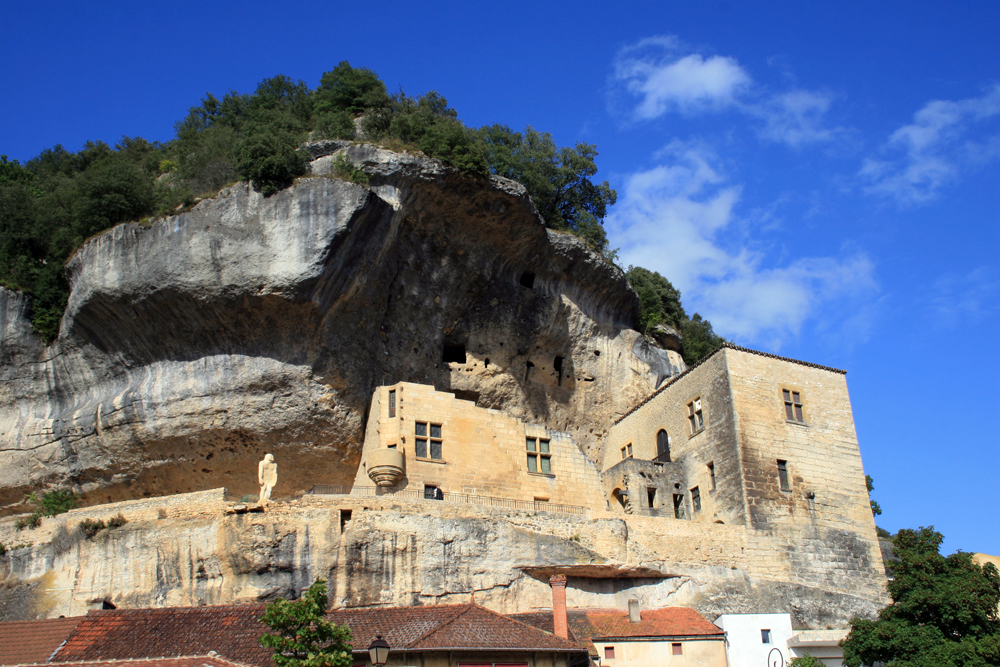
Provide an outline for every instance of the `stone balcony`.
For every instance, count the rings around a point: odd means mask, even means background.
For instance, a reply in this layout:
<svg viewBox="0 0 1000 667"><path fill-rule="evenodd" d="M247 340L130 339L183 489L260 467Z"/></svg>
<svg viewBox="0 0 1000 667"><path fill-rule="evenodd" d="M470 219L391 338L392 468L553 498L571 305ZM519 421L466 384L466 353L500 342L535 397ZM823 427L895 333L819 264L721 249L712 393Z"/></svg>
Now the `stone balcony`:
<svg viewBox="0 0 1000 667"><path fill-rule="evenodd" d="M377 487L393 487L401 480L405 471L405 460L402 450L384 448L374 450L369 453L367 461L367 474Z"/></svg>

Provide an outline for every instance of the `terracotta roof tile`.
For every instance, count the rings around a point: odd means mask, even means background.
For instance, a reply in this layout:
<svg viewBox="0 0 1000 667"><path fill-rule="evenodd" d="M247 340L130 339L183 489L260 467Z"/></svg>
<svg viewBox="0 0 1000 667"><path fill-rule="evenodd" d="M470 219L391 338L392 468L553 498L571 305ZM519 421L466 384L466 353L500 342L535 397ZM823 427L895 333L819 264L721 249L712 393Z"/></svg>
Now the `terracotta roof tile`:
<svg viewBox="0 0 1000 667"><path fill-rule="evenodd" d="M8 665L22 663L45 662L63 642L84 617L75 617L26 621L0 622L0 665Z"/></svg>
<svg viewBox="0 0 1000 667"><path fill-rule="evenodd" d="M229 660L217 655L202 655L165 658L104 660L90 661L80 661L60 663L61 667L250 667L241 663ZM51 667L51 663L36 663L32 665L22 665L19 667Z"/></svg>
<svg viewBox="0 0 1000 667"><path fill-rule="evenodd" d="M84 660L138 658L187 655L214 651L233 660L261 667L273 667L272 650L261 646L257 640L266 629L257 619L264 613L265 605L231 605L227 606L91 611L83 619L53 660L60 663ZM344 609L328 612L327 619L351 628L355 650L364 651L377 634L381 634L394 650L419 651L452 649L485 650L580 651L579 645L474 604L398 608Z"/></svg>
<svg viewBox="0 0 1000 667"><path fill-rule="evenodd" d="M656 637L723 636L725 631L710 622L693 609L680 607L666 607L655 609L645 609L641 611L639 623L630 623L627 611L603 609L568 611L568 623L571 635L578 641L588 641L598 638ZM552 628L552 612L544 613L512 614L511 617L543 629Z"/></svg>

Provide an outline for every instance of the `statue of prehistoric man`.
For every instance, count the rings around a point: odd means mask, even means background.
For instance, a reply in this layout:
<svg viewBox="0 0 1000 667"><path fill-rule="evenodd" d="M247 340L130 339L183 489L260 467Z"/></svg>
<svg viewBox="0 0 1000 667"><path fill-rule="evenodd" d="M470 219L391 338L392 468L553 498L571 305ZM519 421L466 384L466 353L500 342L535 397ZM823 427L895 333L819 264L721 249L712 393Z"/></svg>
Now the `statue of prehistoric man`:
<svg viewBox="0 0 1000 667"><path fill-rule="evenodd" d="M267 453L262 461L259 462L258 471L258 479L260 486L259 504L266 505L270 501L272 490L277 480L277 465L272 454Z"/></svg>

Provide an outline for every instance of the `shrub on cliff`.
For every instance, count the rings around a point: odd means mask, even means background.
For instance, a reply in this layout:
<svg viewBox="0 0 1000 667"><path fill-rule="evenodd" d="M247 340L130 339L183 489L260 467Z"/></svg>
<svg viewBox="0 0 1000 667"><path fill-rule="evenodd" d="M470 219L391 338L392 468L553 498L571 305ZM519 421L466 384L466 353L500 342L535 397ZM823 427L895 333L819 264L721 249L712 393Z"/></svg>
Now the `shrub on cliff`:
<svg viewBox="0 0 1000 667"><path fill-rule="evenodd" d="M715 333L710 322L697 313L689 317L682 305L680 292L668 280L658 273L639 267L630 266L625 274L639 297L640 309L636 324L636 329L644 334L650 334L658 323L672 327L680 333L682 338L682 354L686 363L690 366L714 351L726 340Z"/></svg>
<svg viewBox="0 0 1000 667"><path fill-rule="evenodd" d="M888 582L888 590L893 602L879 612L878 620L852 620L850 634L842 643L845 665L852 667L882 663L900 667L986 666L1000 664L1000 574L992 564L980 566L973 562L971 554L960 552L944 557L938 552L944 536L930 528L900 530L893 539L894 551L899 560L888 563L893 579Z"/></svg>

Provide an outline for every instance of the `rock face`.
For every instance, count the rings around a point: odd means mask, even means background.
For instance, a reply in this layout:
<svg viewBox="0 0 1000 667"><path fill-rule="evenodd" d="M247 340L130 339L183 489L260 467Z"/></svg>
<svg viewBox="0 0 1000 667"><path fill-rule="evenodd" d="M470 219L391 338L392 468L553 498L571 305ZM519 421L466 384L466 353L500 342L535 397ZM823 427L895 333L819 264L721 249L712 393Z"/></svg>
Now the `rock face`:
<svg viewBox="0 0 1000 667"><path fill-rule="evenodd" d="M428 500L407 500L314 495L270 505L264 513L227 514L222 489L211 491L87 508L43 520L38 529L17 533L10 518L0 519L0 543L29 538L35 545L13 549L0 559L0 621L77 615L105 600L121 607L227 604L294 597L317 577L328 578L332 606L425 605L475 601L502 613L534 611L551 607L550 574L568 575L567 603L571 607L625 607L629 598L638 598L644 606L692 606L710 618L722 613L765 613L788 609L798 627L844 626L854 615L871 616L881 604L833 582L822 588L793 583L755 566L746 556L748 533L744 527L676 521L595 511L585 516L506 510ZM107 520L120 512L129 522L86 539L78 525L85 518Z"/></svg>
<svg viewBox="0 0 1000 667"><path fill-rule="evenodd" d="M87 242L67 264L72 291L58 340L47 348L31 332L27 299L0 288L0 506L14 512L27 491L68 484L84 492L87 504L226 486L236 495L256 492L255 462L271 451L283 467L275 498L318 484L349 484L357 468L368 404L374 387L400 380L425 383L523 419L570 432L595 461L606 426L664 378L685 368L678 354L646 345L632 328L638 303L622 272L570 236L546 230L520 184L500 179L473 181L431 160L361 145L340 150L371 176L364 187L330 176L332 155L313 161L313 176L267 199L240 183L184 213L145 226L125 223Z"/></svg>

